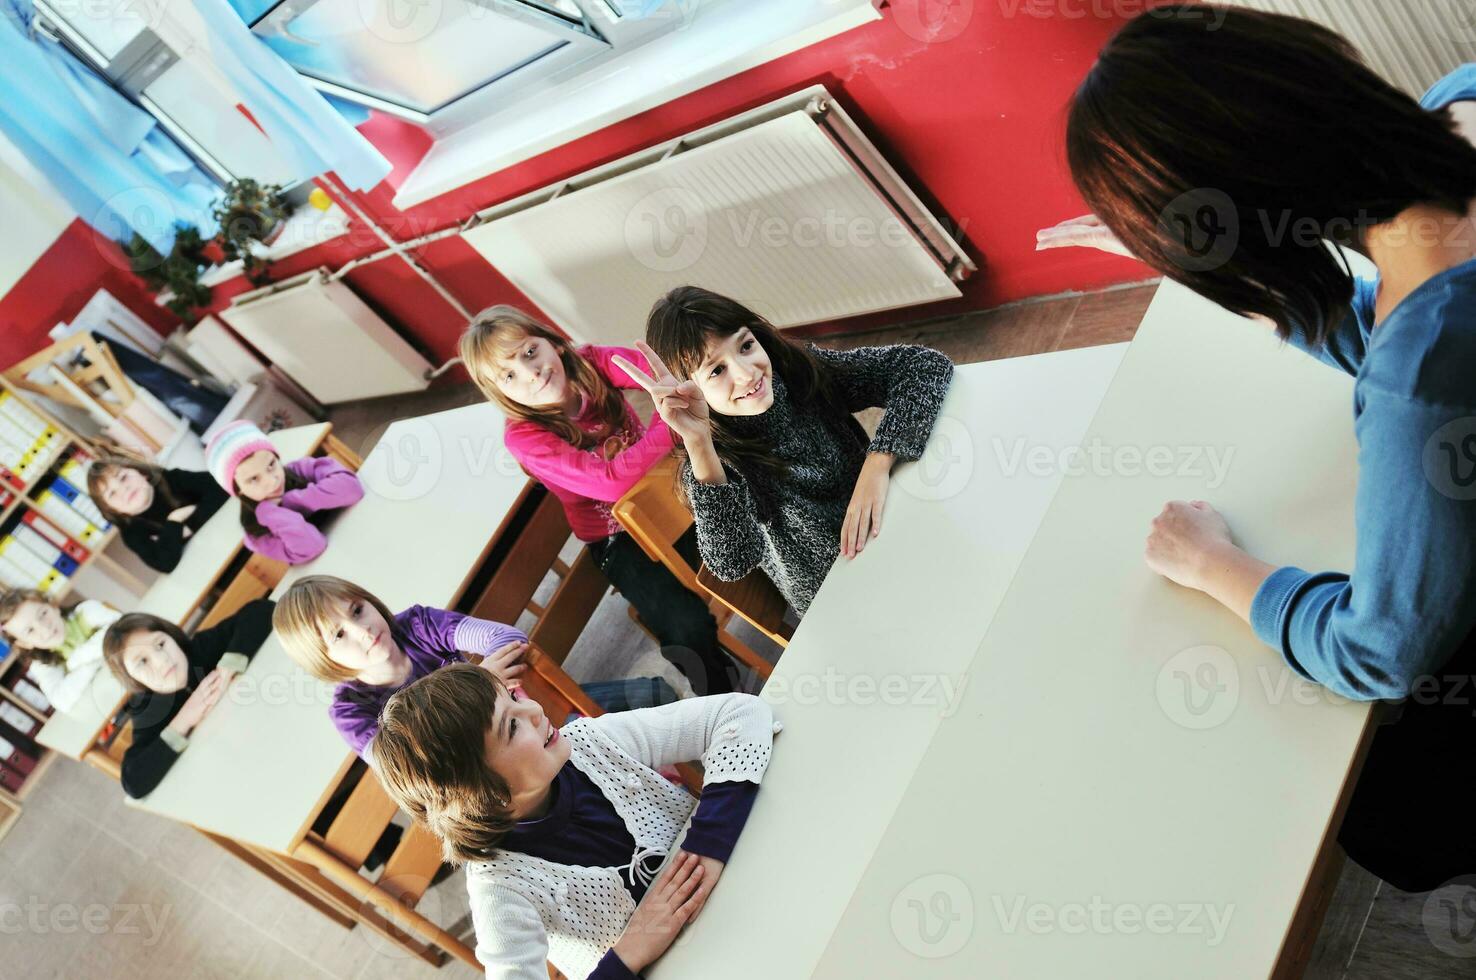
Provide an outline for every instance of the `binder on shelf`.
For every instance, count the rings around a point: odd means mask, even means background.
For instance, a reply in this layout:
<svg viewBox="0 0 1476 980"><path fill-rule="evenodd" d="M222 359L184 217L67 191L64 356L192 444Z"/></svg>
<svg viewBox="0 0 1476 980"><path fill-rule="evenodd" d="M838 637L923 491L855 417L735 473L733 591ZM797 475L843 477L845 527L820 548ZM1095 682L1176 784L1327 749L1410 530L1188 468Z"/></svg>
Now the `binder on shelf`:
<svg viewBox="0 0 1476 980"><path fill-rule="evenodd" d="M17 491L24 491L26 487L26 481L6 465L0 465L0 486Z"/></svg>
<svg viewBox="0 0 1476 980"><path fill-rule="evenodd" d="M21 522L64 553L80 564L88 560L91 552L36 511L28 508L23 511L20 518Z"/></svg>
<svg viewBox="0 0 1476 980"><path fill-rule="evenodd" d="M24 401L8 390L0 392L0 415L12 420L25 431L36 434L48 426L47 422Z"/></svg>
<svg viewBox="0 0 1476 980"><path fill-rule="evenodd" d="M48 488L36 498L36 505L42 514L52 521L65 532L84 545L92 546L103 537L104 532L76 511L61 497Z"/></svg>
<svg viewBox="0 0 1476 980"><path fill-rule="evenodd" d="M35 684L24 678L18 678L14 683L11 689L20 700L41 714L46 714L51 711L52 706L47 698Z"/></svg>
<svg viewBox="0 0 1476 980"><path fill-rule="evenodd" d="M79 563L43 537L28 525L20 524L12 532L11 536L18 543L65 576L72 576L78 569Z"/></svg>
<svg viewBox="0 0 1476 980"><path fill-rule="evenodd" d="M10 589L23 589L36 587L36 583L28 580L23 571L7 559L0 557L0 586Z"/></svg>
<svg viewBox="0 0 1476 980"><path fill-rule="evenodd" d="M104 531L111 527L89 496L61 476L56 476L47 489L59 496L74 510L90 523Z"/></svg>
<svg viewBox="0 0 1476 980"><path fill-rule="evenodd" d="M67 577L25 547L12 536L0 537L0 560L7 561L17 567L26 581L30 583L27 587L35 588L43 592L49 592Z"/></svg>
<svg viewBox="0 0 1476 980"><path fill-rule="evenodd" d="M8 700L0 698L0 726L4 726L8 726L27 739L32 739L39 729L40 723L33 717ZM0 727L0 733L5 730Z"/></svg>

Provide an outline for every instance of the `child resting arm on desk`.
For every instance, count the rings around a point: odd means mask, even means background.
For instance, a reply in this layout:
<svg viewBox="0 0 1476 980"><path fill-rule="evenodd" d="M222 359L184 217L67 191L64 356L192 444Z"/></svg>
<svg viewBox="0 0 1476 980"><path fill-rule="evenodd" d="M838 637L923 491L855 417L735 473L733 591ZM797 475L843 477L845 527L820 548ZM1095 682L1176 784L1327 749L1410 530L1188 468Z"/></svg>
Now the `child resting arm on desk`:
<svg viewBox="0 0 1476 980"><path fill-rule="evenodd" d="M228 493L239 497L245 546L251 551L291 565L303 564L322 554L328 541L318 525L329 511L348 508L362 499L364 490L356 474L330 457L308 457L284 464L266 436L249 421L238 421L222 427L206 449L208 470Z"/></svg>
<svg viewBox="0 0 1476 980"><path fill-rule="evenodd" d="M357 584L333 576L317 575L300 578L282 595L273 616L275 628L288 654L308 673L335 686L329 712L336 729L355 752L372 764L369 746L378 729L381 711L394 693L431 672L452 663L477 662L507 683L523 673L531 650L527 636L518 628L444 609L416 604L393 615L380 599ZM582 685L586 693L607 712L654 706L676 700L676 694L662 678L642 677Z"/></svg>
<svg viewBox="0 0 1476 980"><path fill-rule="evenodd" d="M723 694L575 721L559 730L536 702L474 665L450 665L398 692L386 705L373 749L384 788L398 804L442 838L448 860L465 862L479 957L491 980L545 980L549 961L571 980L628 980L664 954L683 925L699 914L742 832L769 760L775 725L769 705L748 694ZM656 771L660 767L699 759L704 767L704 791L699 805ZM655 874L691 815L692 823L669 867Z"/></svg>
<svg viewBox="0 0 1476 980"><path fill-rule="evenodd" d="M108 629L103 642L103 657L121 684L133 694L126 707L132 722L132 742L122 759L121 780L125 793L134 799L148 795L163 779L188 744L188 736L220 700L231 681L243 671L271 631L272 600L262 599L247 603L240 611L213 627L188 637L173 623L145 613L131 613L120 618Z"/></svg>

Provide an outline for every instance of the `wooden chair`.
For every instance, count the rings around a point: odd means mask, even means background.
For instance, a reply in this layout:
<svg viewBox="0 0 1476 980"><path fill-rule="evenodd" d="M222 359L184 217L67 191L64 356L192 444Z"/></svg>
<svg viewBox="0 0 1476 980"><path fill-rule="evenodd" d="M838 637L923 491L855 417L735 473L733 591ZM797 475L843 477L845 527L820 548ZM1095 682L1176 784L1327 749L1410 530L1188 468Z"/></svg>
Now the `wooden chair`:
<svg viewBox="0 0 1476 980"><path fill-rule="evenodd" d="M677 550L676 542L693 524L692 514L679 502L676 487L678 462L670 457L655 466L612 506L612 513L648 556L666 566L686 588L698 595L712 596L710 603L719 625L718 644L736 659L767 681L773 665L726 628L733 614L743 618L784 648L792 631L782 621L787 604L762 572L755 569L741 584L743 591L709 587ZM712 578L712 582L721 587L730 585Z"/></svg>
<svg viewBox="0 0 1476 980"><path fill-rule="evenodd" d="M482 587L479 596L468 611L471 616L514 624L525 610L533 614L536 622L528 632L530 642L561 665L610 586L585 548L570 564L558 557L572 533L560 501L537 482L530 480L512 511L526 510L529 514L523 531L496 565L497 570ZM551 569L561 578L559 584L545 605L534 601L535 592Z"/></svg>

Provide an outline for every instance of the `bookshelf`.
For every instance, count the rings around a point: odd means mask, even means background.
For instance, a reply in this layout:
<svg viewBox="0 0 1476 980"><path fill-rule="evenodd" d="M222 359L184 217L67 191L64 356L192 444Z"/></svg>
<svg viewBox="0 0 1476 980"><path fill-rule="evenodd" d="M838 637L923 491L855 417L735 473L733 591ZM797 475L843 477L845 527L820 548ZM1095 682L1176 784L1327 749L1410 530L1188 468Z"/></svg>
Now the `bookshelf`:
<svg viewBox="0 0 1476 980"><path fill-rule="evenodd" d="M71 594L78 574L98 558L117 533L86 494L85 468L96 451L89 443L0 376L0 589L33 588L60 602ZM14 729L31 719L38 731L53 711L40 692L18 669L22 659L0 637L0 718L8 716L13 724L10 739L0 726L0 737L8 745L15 741ZM56 754L42 746L22 743L24 749L37 755L34 767L21 774L19 785L0 785L0 834L6 825L6 811L16 807Z"/></svg>

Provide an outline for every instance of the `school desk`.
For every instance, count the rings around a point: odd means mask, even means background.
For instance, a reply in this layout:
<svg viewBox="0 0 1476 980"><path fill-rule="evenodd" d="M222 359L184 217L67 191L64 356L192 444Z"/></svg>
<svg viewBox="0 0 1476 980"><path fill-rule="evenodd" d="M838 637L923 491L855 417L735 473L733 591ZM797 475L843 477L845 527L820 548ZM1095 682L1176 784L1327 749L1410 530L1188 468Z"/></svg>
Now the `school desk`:
<svg viewBox="0 0 1476 980"><path fill-rule="evenodd" d="M1241 621L1210 600L1153 575L1141 558L1150 522L1168 499L1207 499L1223 510L1242 545L1267 560L1320 568L1351 567L1356 472L1349 379L1173 284L1162 287L1106 392L1077 390L1065 367L1083 354L1053 354L962 369L943 410L973 431L972 474L941 502L904 492L925 462L899 468L881 536L855 561L834 568L763 693L785 725L751 819L702 917L650 972L651 978L806 977L1292 977L1325 899L1328 847L1371 713L1298 681ZM1037 488L1028 508L1000 530L1013 491L1007 468L1060 473ZM829 674L854 685L826 692ZM795 697L806 677L821 693ZM1050 458L1079 443L1083 454Z"/></svg>
<svg viewBox="0 0 1476 980"><path fill-rule="evenodd" d="M157 578L131 610L149 613L184 627L244 550L238 502L232 497L187 541L180 561L174 570ZM105 667L97 672L89 689L69 712L55 712L38 734L38 742L73 758L81 758L94 744L100 732L122 707L127 693ZM273 432L268 437L284 459L291 460L314 454L332 440L330 423L319 423Z"/></svg>
<svg viewBox="0 0 1476 980"><path fill-rule="evenodd" d="M415 603L452 607L487 558L517 531L516 520L530 483L501 445L503 417L493 406L483 404L392 423L359 470L366 497L336 517L326 529L330 545L320 558L292 569L273 595L277 597L302 575L331 574L355 581L397 611ZM258 860L276 861L277 871L302 870L303 862L314 863L336 881L358 887L357 865L338 867L308 833L319 813L355 760L328 718L332 687L312 679L294 664L275 635L268 639L227 695L190 737L192 742L157 789L132 805L186 823L252 850ZM296 893L331 894L337 910L372 925L357 911L368 902L367 880L359 894L347 896L316 877L298 875ZM411 910L404 910L407 927L468 960L472 955ZM284 865L282 855L297 859Z"/></svg>

